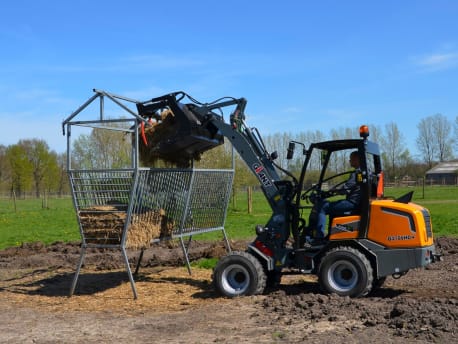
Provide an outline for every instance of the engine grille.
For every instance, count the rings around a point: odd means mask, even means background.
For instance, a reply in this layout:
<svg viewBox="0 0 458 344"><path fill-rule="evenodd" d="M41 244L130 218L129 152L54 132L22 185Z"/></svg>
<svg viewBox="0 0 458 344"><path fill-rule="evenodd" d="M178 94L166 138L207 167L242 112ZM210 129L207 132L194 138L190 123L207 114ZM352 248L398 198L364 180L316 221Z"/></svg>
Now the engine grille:
<svg viewBox="0 0 458 344"><path fill-rule="evenodd" d="M427 209L423 209L422 212L425 224L426 234L427 232L427 237L430 238L432 237L432 230L431 219L429 211Z"/></svg>

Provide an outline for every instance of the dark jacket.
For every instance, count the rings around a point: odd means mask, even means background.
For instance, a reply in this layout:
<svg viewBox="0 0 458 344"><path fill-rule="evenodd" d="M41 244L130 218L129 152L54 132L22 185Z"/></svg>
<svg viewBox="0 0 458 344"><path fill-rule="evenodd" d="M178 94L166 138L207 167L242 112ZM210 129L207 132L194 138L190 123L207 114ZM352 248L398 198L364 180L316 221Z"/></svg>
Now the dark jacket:
<svg viewBox="0 0 458 344"><path fill-rule="evenodd" d="M357 181L356 178L358 172L359 174L360 170L361 169L356 169L356 170L352 172L349 178L346 183L342 186L342 194L345 194L347 200L358 206L360 205L361 198L360 185Z"/></svg>

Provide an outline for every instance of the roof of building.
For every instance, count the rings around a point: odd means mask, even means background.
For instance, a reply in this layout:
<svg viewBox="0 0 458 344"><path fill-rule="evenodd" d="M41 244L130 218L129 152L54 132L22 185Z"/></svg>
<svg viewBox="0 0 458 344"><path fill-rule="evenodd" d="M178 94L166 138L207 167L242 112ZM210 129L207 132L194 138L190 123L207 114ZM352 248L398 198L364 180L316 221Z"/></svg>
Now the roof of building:
<svg viewBox="0 0 458 344"><path fill-rule="evenodd" d="M458 171L458 160L454 160L446 162L442 162L438 164L426 172L426 175L431 174L444 174L457 173Z"/></svg>

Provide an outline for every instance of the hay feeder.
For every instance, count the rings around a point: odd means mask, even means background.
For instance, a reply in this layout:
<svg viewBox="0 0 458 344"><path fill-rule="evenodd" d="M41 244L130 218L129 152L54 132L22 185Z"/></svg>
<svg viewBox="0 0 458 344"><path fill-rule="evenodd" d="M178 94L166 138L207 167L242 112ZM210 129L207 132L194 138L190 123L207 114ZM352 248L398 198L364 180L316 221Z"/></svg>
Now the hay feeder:
<svg viewBox="0 0 458 344"><path fill-rule="evenodd" d="M124 259L134 298L138 298L135 283L126 252L128 248L140 250L136 271L138 271L143 253L154 242L173 239L179 239L190 275L189 247L193 235L213 231L222 231L228 252L230 247L224 227L227 209L233 182L234 168L225 169L165 168L139 167L140 156L139 149L142 123L146 120L128 105L137 105L141 102L100 90L94 90L95 94L63 122L63 131L67 138L67 167L75 210L82 240L80 256L70 290L70 297L74 294L87 249L93 248L119 249ZM120 132L127 137L130 147L129 166L118 167L119 163L102 156L91 157L89 164L74 159L74 143L72 135L76 128L84 128L89 130L90 135L103 131ZM123 109L123 114L118 118L107 117L105 109L105 99L111 100L115 107ZM91 115L89 119L76 120L76 117L87 110L96 99L100 100L97 116ZM105 148L119 147L113 143Z"/></svg>

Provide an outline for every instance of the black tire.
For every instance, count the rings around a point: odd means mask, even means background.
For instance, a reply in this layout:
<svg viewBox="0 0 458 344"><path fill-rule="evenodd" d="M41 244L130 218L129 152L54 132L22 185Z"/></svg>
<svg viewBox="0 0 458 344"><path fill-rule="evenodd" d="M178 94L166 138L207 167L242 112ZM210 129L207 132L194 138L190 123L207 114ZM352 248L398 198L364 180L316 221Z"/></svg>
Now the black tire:
<svg viewBox="0 0 458 344"><path fill-rule="evenodd" d="M385 282L387 278L386 276L376 279L375 277L372 284L372 291L376 290L382 287Z"/></svg>
<svg viewBox="0 0 458 344"><path fill-rule="evenodd" d="M268 271L264 270L266 275L266 287L269 288L275 289L276 288L281 284L281 279L282 275L280 271L272 270L274 271Z"/></svg>
<svg viewBox="0 0 458 344"><path fill-rule="evenodd" d="M254 295L263 293L266 286L266 276L262 264L252 254L245 252L239 252L235 251L223 257L217 264L214 269L213 276L213 284L217 292L218 292L222 295L232 298L232 297Z"/></svg>
<svg viewBox="0 0 458 344"><path fill-rule="evenodd" d="M334 293L342 296L359 297L365 296L370 292L373 285L373 270L369 261L365 255L358 250L351 247L342 246L330 250L323 258L319 267L318 275L320 287L327 293Z"/></svg>

